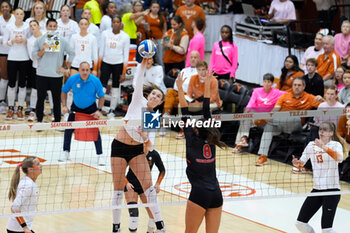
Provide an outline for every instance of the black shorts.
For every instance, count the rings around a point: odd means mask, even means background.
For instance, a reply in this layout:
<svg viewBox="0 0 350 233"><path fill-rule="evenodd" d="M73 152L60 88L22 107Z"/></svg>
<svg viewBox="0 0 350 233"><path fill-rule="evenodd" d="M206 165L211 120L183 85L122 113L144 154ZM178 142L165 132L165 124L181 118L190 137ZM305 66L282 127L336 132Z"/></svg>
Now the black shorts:
<svg viewBox="0 0 350 233"><path fill-rule="evenodd" d="M143 144L135 145L128 145L121 142L115 139L114 139L112 143L111 153L111 157L118 157L123 158L128 162L135 157L139 155L144 153L143 150Z"/></svg>
<svg viewBox="0 0 350 233"><path fill-rule="evenodd" d="M134 186L133 190L139 195L144 193L144 191L139 181L137 179L135 180L128 180L128 182L132 184ZM124 192L127 192L128 191L126 187L124 188Z"/></svg>
<svg viewBox="0 0 350 233"><path fill-rule="evenodd" d="M223 205L223 200L222 193L219 187L216 188L218 189L213 190L209 190L204 187L196 186L192 186L191 193L190 192L189 200L205 209L213 208L217 208Z"/></svg>
<svg viewBox="0 0 350 233"><path fill-rule="evenodd" d="M4 54L0 53L0 57L8 57L8 54Z"/></svg>
<svg viewBox="0 0 350 233"><path fill-rule="evenodd" d="M101 68L101 77L100 79L103 86L104 87L106 87L110 78L111 73L112 75L112 87L114 88L118 88L120 83L120 76L122 75L123 69L123 63L118 64L114 64L114 65L103 62L102 61Z"/></svg>
<svg viewBox="0 0 350 233"><path fill-rule="evenodd" d="M17 232L14 231L11 231L7 229L7 233L24 233L24 231L19 232L15 231ZM36 233L32 230L31 231L32 233Z"/></svg>

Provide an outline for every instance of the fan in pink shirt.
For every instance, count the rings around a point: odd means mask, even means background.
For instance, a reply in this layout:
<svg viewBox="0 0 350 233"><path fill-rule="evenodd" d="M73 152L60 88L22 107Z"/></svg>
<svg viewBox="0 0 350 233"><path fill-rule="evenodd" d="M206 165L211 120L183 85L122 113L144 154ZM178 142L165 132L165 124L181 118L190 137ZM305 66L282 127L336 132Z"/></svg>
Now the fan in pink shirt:
<svg viewBox="0 0 350 233"><path fill-rule="evenodd" d="M210 72L214 71L218 79L230 79L234 78L238 65L238 50L237 45L233 42L232 29L229 25L224 25L221 29L221 36L222 40L214 43L212 51L210 63L209 68ZM222 50L220 45L220 44L222 45Z"/></svg>
<svg viewBox="0 0 350 233"><path fill-rule="evenodd" d="M273 0L270 6L270 8L268 14L269 19L273 22L286 23L296 19L296 13L294 5L292 1L288 0Z"/></svg>
<svg viewBox="0 0 350 233"><path fill-rule="evenodd" d="M334 37L335 40L334 49L339 56L341 57L342 61L346 61L349 56L350 50L350 23L348 20L344 20L341 27L341 33L336 34Z"/></svg>
<svg viewBox="0 0 350 233"><path fill-rule="evenodd" d="M205 38L202 32L204 31L205 23L205 22L202 18L198 17L197 19L196 17L192 23L192 26L194 34L194 37L190 40L187 54L186 63L186 68L191 66L190 61L190 55L192 51L198 51L200 56L200 60L203 61L204 57L205 39Z"/></svg>
<svg viewBox="0 0 350 233"><path fill-rule="evenodd" d="M255 88L253 92L249 102L245 109L245 112L270 112L281 95L287 92L285 92L280 90L272 87L274 83L274 75L268 73L263 76L263 83L264 87ZM236 145L232 152L236 153L240 152L240 149L244 147L248 147L248 142L247 140L250 128L254 125L252 120L245 120L240 122L240 125L237 133L236 140ZM263 120L259 122L259 123L263 123Z"/></svg>
<svg viewBox="0 0 350 233"><path fill-rule="evenodd" d="M317 61L318 56L323 53L324 53L322 42L323 34L319 33L317 33L314 40L314 46L312 46L308 47L303 56L300 62L300 68L303 69L305 74L307 74L308 73L306 67L306 61L310 58L315 58Z"/></svg>

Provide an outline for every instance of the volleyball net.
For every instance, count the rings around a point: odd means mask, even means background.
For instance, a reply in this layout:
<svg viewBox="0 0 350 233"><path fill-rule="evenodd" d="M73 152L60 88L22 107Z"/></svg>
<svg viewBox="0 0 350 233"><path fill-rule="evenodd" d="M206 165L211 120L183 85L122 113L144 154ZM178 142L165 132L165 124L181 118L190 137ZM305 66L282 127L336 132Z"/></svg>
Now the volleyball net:
<svg viewBox="0 0 350 233"><path fill-rule="evenodd" d="M38 177L39 197L37 214L46 214L107 209L115 208L111 203L113 188L110 159L112 142L120 127L126 124L139 124L140 122L120 120L102 120L31 124L0 124L0 169L1 173L0 186L0 217L7 217L11 215L11 203L7 198L12 176L16 166L26 157L31 156L37 157L43 166L42 175ZM342 109L322 111L301 111L266 113L250 113L213 115L214 119L221 124L222 139L228 145L234 145L238 129L244 135L248 136L248 146L242 149L241 153L232 153L232 148L221 149L217 147L216 152L216 158L217 176L225 203L249 199L257 199L321 195L329 195L335 193L310 193L314 183L311 169L296 173L291 164L292 154L299 158L305 147L310 140L310 124L305 124L303 128L276 135L273 133L279 128L283 128L292 121L305 123L305 118L317 117L321 118L339 116L346 116L346 112ZM166 170L166 174L160 185L161 190L158 194L159 205L176 205L185 204L191 190L191 186L186 175L186 141L174 139L178 132L174 128L175 124L168 122L176 122L182 119L178 117L171 117L163 119L158 115L158 122L146 122L147 115L141 125L145 127L157 128L159 123L162 130L154 129L157 135L154 148L160 155ZM83 134L98 129L100 133L102 144L103 157L97 155L94 141L84 141L88 136ZM69 156L69 160L59 161L63 157L64 129L74 129ZM257 152L267 145L268 164L261 166L256 166ZM271 143L264 142L262 136L268 129L262 127L266 121L275 125L269 128L273 136ZM350 183L341 181L341 194L350 194ZM153 185L158 177L159 171L155 165L152 170ZM128 208L124 199L124 204L118 208ZM165 136L159 135L165 130ZM141 207L148 204L137 204ZM344 170L342 164L339 170Z"/></svg>

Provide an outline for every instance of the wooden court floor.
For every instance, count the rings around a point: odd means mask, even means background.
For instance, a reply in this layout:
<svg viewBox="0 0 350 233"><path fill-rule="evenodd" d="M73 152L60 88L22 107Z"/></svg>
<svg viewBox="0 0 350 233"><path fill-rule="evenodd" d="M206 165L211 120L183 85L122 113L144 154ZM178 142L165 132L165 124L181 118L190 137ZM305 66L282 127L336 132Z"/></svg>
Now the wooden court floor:
<svg viewBox="0 0 350 233"><path fill-rule="evenodd" d="M68 209L109 205L112 184L111 175L81 164L68 164L64 165L46 165L43 169L44 173L39 178L37 182L40 188L38 211L43 211L53 209ZM292 167L282 163L271 161L269 165L262 167L255 167L255 162L258 156L249 154L232 154L231 149L225 150L217 149L217 168L226 172L239 175L246 178L257 181L288 191L296 193L308 193L312 188L312 176L308 174L291 174ZM81 232L88 233L98 233L111 232L112 215L110 210L100 210L95 211L41 215L35 217L33 228L36 233L56 233L60 232L69 233ZM284 232L265 225L227 212L223 212L219 233L226 233L233 232L238 233L257 232L261 233L276 232ZM167 232L172 233L184 232L185 226L185 205L161 206L162 215L167 228ZM157 137L156 148L159 152L168 153L184 159L184 140L175 140L175 133L171 132L164 137ZM0 168L0 205L6 209L10 209L10 202L6 199L10 179L13 169L5 168ZM161 202L182 201L186 200L162 190L159 195ZM140 219L138 232L146 232L148 218L144 209L140 207ZM128 210L122 209L122 232L128 232ZM343 195L339 207L350 210L350 195ZM32 133L15 133L6 135L13 137L32 137ZM4 232L8 218L0 218L0 232ZM114 135L115 130L103 130L102 133ZM61 132L52 131L52 136L63 137ZM342 190L349 190L349 184L342 182ZM198 232L205 232L204 223ZM0 141L4 138L4 134L0 133ZM50 189L50 185L56 187L55 189ZM43 134L38 134L37 137L43 137ZM276 176L283 177L276 180ZM50 176L45 175L49 172Z"/></svg>

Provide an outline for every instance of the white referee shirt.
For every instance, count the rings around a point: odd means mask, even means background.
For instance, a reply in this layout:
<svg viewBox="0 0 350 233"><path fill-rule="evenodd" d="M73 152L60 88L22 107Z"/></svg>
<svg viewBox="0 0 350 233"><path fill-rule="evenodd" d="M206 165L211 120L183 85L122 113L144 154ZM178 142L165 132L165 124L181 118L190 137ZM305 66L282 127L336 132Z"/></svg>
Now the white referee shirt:
<svg viewBox="0 0 350 233"><path fill-rule="evenodd" d="M92 68L92 61L97 61L98 59L98 52L96 38L91 34L87 34L87 35L83 37L78 33L71 36L70 44L75 53L74 60L73 58L72 65L74 67L79 68L81 62L88 62L91 68Z"/></svg>
<svg viewBox="0 0 350 233"><path fill-rule="evenodd" d="M197 70L196 68L188 67L183 69L182 68L181 72L183 75L184 82L183 85L183 89L186 94L187 92L190 80L193 75L197 75ZM177 92L178 90L177 85L175 81L174 83L174 88Z"/></svg>
<svg viewBox="0 0 350 233"><path fill-rule="evenodd" d="M57 22L58 28L58 32L59 30L60 35L68 41L70 41L72 35L80 32L80 29L77 23L77 22L74 21L70 19L69 18L69 22L67 24L63 23L61 19L58 19Z"/></svg>
<svg viewBox="0 0 350 233"><path fill-rule="evenodd" d="M23 25L19 27L18 27L14 24L9 24L6 29L7 29L5 35L4 39L4 43L6 42L11 43L11 41L17 37L21 37L27 40L29 36L29 25L25 23L23 23ZM13 43L9 48L8 56L8 60L13 61L24 61L29 60L29 57L26 44L22 43Z"/></svg>
<svg viewBox="0 0 350 233"><path fill-rule="evenodd" d="M0 15L0 35L1 39L0 40L0 54L8 54L9 49L10 48L6 46L6 42L3 41L7 28L6 30L7 25L16 23L15 22L15 18L13 14L11 14L9 21L5 21L5 20L3 16L4 15Z"/></svg>
<svg viewBox="0 0 350 233"><path fill-rule="evenodd" d="M129 58L130 36L123 31L119 31L121 32L117 34L115 34L111 31L104 31L102 34L100 49L100 55L98 56L102 57L103 61L103 62L114 65L116 64L127 63Z"/></svg>
<svg viewBox="0 0 350 233"><path fill-rule="evenodd" d="M331 156L322 149L314 144L314 140L308 144L303 153L300 159L305 164L309 158L312 164L313 170L314 189L320 190L331 189L340 189L339 178L338 165L343 159L343 147L339 142L335 141L331 141L325 145L327 147L341 154L341 160L339 161L334 160Z"/></svg>
<svg viewBox="0 0 350 233"><path fill-rule="evenodd" d="M16 198L15 199L11 206L12 210L23 212L32 212L36 211L37 204L38 200L38 188L36 184L32 179L25 175L20 181L17 190ZM23 232L23 228L19 224L16 219L16 218L11 216L8 221L7 228L9 230L17 232ZM34 217L33 215L27 215L23 217L29 229L32 229L32 225Z"/></svg>

